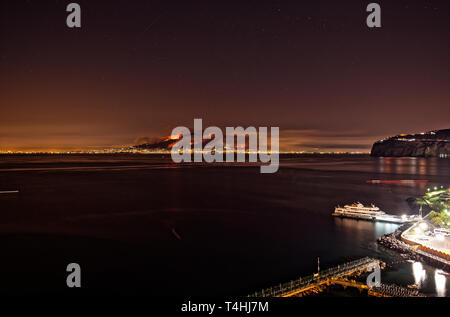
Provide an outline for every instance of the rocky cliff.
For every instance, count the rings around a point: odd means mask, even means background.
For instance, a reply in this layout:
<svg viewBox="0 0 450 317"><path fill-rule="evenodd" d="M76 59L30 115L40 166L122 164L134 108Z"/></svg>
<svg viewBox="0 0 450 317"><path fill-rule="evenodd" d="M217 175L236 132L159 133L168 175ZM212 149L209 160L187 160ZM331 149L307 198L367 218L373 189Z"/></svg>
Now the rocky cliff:
<svg viewBox="0 0 450 317"><path fill-rule="evenodd" d="M372 147L371 156L396 157L450 157L450 129L446 129L444 130L430 131L430 132L415 134L411 134L407 135L403 134L395 136L375 142Z"/></svg>

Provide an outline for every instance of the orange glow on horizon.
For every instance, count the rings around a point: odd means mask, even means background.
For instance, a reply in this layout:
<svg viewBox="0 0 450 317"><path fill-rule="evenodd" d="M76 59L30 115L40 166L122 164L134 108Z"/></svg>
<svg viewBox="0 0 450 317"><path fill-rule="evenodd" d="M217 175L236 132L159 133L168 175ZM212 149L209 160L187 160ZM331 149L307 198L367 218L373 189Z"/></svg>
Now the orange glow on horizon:
<svg viewBox="0 0 450 317"><path fill-rule="evenodd" d="M182 136L182 134L177 134L179 135L170 135L169 138L171 140L177 140L181 138Z"/></svg>

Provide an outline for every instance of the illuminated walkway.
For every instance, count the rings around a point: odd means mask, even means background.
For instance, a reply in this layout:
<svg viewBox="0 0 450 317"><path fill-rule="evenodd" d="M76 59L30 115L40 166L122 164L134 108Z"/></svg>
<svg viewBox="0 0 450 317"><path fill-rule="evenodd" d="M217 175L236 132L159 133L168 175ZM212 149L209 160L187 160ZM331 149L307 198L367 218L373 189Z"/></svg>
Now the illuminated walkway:
<svg viewBox="0 0 450 317"><path fill-rule="evenodd" d="M361 259L346 263L342 265L322 271L320 274L316 274L301 278L273 287L265 289L248 296L257 297L280 297L301 296L302 293L307 293L312 290L314 292L319 287L323 285L330 285L333 279L350 275L360 271L367 271L367 267L372 267L376 265L380 265L380 261L376 259L366 257Z"/></svg>

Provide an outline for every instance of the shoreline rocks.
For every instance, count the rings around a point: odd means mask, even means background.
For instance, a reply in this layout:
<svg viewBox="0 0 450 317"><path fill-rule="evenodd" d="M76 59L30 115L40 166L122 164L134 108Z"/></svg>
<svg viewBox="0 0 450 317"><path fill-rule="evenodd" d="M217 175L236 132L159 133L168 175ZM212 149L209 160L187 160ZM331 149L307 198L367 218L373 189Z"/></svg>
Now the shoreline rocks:
<svg viewBox="0 0 450 317"><path fill-rule="evenodd" d="M420 254L416 252L416 249L401 240L401 234L409 227L406 225L404 225L391 234L387 234L382 236L377 239L377 243L382 246L386 248L394 251L398 253L405 260L409 260L422 262L434 267L445 270L446 272L450 271L450 266L443 263L430 257L425 256Z"/></svg>

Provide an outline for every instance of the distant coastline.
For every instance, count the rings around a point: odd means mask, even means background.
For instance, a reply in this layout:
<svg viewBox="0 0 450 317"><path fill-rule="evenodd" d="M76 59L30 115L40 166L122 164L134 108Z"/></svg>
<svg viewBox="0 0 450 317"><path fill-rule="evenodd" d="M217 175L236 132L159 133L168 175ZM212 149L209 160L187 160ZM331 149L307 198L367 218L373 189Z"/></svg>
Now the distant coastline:
<svg viewBox="0 0 450 317"><path fill-rule="evenodd" d="M161 150L154 150L149 151L133 150L127 151L129 150L119 151L121 150L114 151L104 150L95 150L91 151L0 151L0 155L8 156L33 155L119 155L123 154L150 155L170 155L171 151ZM303 155L307 156L318 155L344 155L342 156L349 155L368 156L371 154L368 152L308 152L304 151L294 152L295 151L289 152L280 151L278 155L287 156L294 156Z"/></svg>
<svg viewBox="0 0 450 317"><path fill-rule="evenodd" d="M437 157L446 158L450 156L450 129L443 130L439 130L419 133L417 134L402 134L377 141L372 145L371 156L378 157Z"/></svg>

